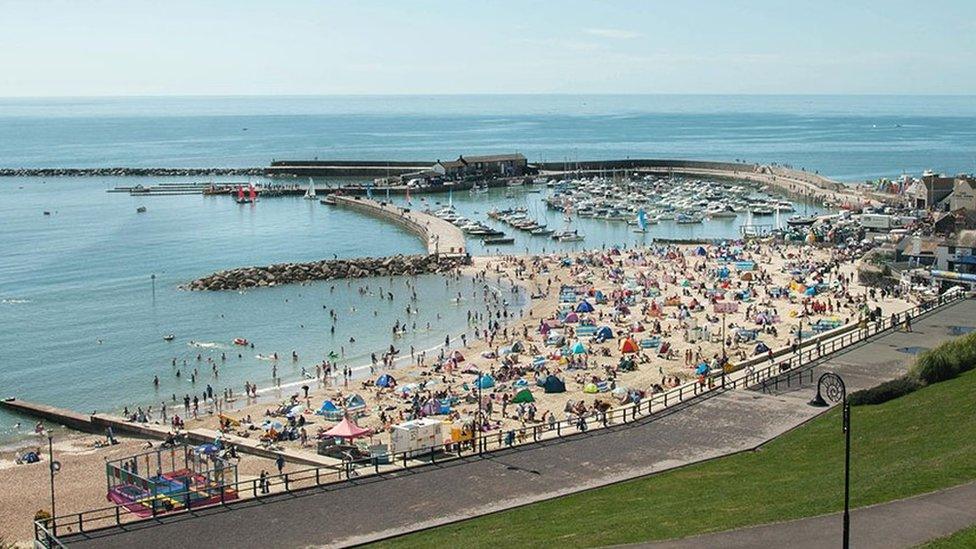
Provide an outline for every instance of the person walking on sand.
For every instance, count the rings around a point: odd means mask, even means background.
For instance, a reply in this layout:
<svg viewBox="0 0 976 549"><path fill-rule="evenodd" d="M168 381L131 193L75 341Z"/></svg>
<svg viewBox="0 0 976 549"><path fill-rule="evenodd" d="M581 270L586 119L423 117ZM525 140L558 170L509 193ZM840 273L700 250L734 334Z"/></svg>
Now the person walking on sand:
<svg viewBox="0 0 976 549"><path fill-rule="evenodd" d="M279 473L279 476L283 474L284 467L285 465L285 461L282 455L279 454L276 459L275 462L277 468Z"/></svg>

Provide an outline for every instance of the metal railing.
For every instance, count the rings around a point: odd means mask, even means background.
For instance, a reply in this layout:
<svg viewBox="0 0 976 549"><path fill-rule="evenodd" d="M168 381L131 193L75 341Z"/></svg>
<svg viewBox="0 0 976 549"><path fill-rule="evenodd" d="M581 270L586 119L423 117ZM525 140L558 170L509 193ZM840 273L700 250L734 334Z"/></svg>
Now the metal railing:
<svg viewBox="0 0 976 549"><path fill-rule="evenodd" d="M898 315L897 321L890 317L867 323L858 321L809 339L794 351L790 348L774 350L772 363L766 355L749 359L717 373L617 408L526 427L476 434L472 439L442 444L422 449L356 460L347 460L339 467L311 467L260 479L250 479L224 485L220 492L220 501L209 505L224 505L243 498L258 498L346 482L365 475L378 476L405 468L470 457L582 434L591 430L630 423L657 415L680 404L690 403L706 395L734 389L761 386L763 391L779 389L780 382L790 387L794 380L801 385L806 374L813 380L813 368L820 359L903 324L906 318L912 319L966 297L964 291L950 291ZM95 530L120 526L128 522L156 519L163 515L153 505L151 518L133 511L124 504L107 507L35 521L35 541L40 546L50 548L63 547L57 536L84 534ZM177 501L190 500L190 492L168 493L169 498ZM202 505L178 509L164 514L169 515L200 509ZM769 363L759 369L754 366Z"/></svg>

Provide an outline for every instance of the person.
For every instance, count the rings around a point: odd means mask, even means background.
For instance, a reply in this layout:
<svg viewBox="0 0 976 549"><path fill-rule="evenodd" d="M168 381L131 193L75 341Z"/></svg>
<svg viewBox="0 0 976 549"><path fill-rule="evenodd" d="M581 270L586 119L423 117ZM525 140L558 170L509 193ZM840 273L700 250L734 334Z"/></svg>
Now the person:
<svg viewBox="0 0 976 549"><path fill-rule="evenodd" d="M912 332L911 321L911 317L910 312L906 312L905 315L905 322L904 324L906 333L907 332Z"/></svg>
<svg viewBox="0 0 976 549"><path fill-rule="evenodd" d="M279 454L276 459L275 462L280 476L281 475L283 474L283 470L285 465L285 461L282 455Z"/></svg>
<svg viewBox="0 0 976 549"><path fill-rule="evenodd" d="M268 475L266 471L262 469L259 476L259 483L262 494L266 494L269 492L268 487L268 481L267 479Z"/></svg>

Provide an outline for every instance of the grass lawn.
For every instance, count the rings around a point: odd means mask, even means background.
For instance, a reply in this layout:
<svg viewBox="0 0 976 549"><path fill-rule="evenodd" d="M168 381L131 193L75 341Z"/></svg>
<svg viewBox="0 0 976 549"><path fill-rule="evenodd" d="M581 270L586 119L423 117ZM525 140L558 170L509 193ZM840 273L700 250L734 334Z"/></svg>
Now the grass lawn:
<svg viewBox="0 0 976 549"><path fill-rule="evenodd" d="M957 532L950 536L934 540L919 547L925 549L965 549L976 547L976 525L970 527Z"/></svg>
<svg viewBox="0 0 976 549"><path fill-rule="evenodd" d="M462 546L595 546L672 538L841 511L843 503L843 441L839 408L753 452L729 457L427 531L386 542L381 545L401 547ZM960 484L976 478L976 383L976 370L952 380L933 385L878 406L857 406L852 410L852 507L875 504Z"/></svg>

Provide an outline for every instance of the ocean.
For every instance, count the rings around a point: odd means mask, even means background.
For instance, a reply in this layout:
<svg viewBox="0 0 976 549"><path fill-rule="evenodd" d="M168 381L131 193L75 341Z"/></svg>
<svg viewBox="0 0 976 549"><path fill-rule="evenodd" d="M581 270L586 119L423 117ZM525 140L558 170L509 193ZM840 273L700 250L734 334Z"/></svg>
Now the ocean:
<svg viewBox="0 0 976 549"><path fill-rule="evenodd" d="M423 252L422 243L396 226L296 197L267 199L242 208L225 197L138 197L104 192L109 186L153 183L157 178L85 178L0 178L0 397L15 396L86 412L169 402L172 394L201 393L207 383L240 391L246 379L270 387L271 364L256 355L281 354L278 370L287 383L301 381L301 367L311 369L330 352L345 353L345 364L362 365L390 344L390 330L397 320L418 325L395 343L401 350L430 348L464 327L467 311L476 305L471 280L447 283L437 275L417 278L420 312L406 315L409 292L404 279L340 281L237 292L185 292L178 285L218 269L279 262ZM553 161L645 157L780 162L848 181L933 169L950 173L975 170L976 102L970 97L465 96L375 97L0 99L0 167L249 167L284 158L436 160L467 154L520 151L532 160ZM575 226L586 236L585 242L553 244L551 240L520 235L514 246L488 249L472 242L473 253L520 253L637 244L642 238L620 222L580 219ZM463 215L481 220L492 207L525 206L535 218L557 225L561 216L545 210L541 197L524 188L485 194L431 195L430 203L453 201ZM735 237L737 222L718 220L689 226L660 223L644 238ZM18 437L17 417L0 412L0 442ZM225 354L218 379L212 377L205 358L219 359ZM230 344L238 336L255 342L254 351ZM328 309L340 315L335 335L329 331ZM188 375L196 366L201 378L191 385ZM379 292L394 292L394 301L379 299ZM514 310L525 300L509 295Z"/></svg>

